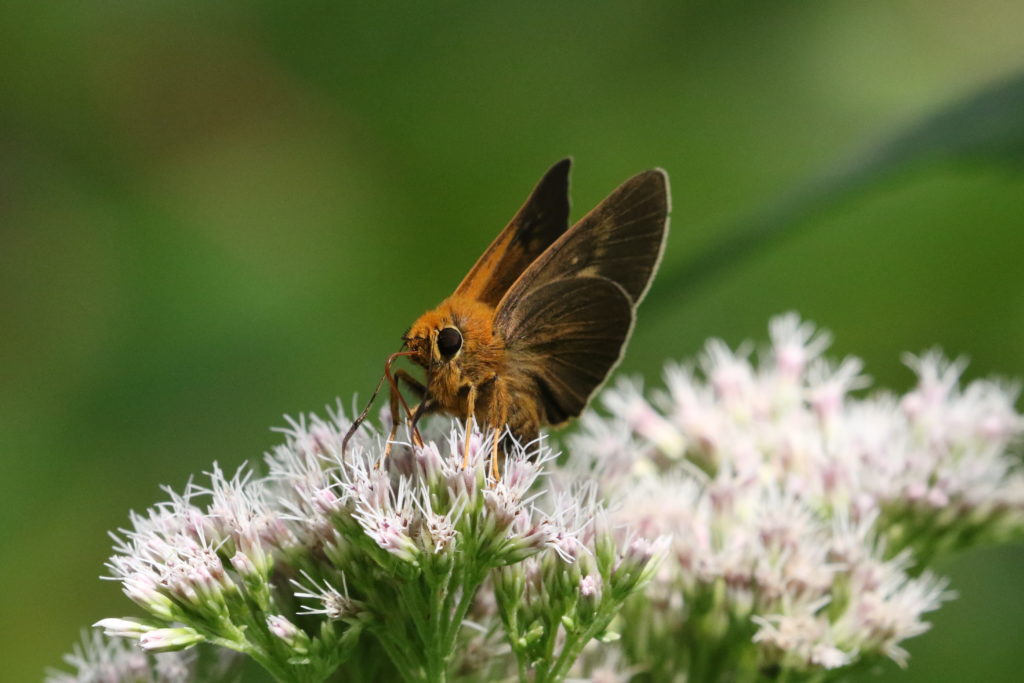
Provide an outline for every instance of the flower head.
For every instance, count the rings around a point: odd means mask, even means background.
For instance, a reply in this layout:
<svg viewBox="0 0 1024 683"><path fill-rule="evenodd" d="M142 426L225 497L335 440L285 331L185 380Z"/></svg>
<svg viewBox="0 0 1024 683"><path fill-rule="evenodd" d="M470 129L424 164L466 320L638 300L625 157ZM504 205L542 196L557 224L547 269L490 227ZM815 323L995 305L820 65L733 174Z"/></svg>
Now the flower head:
<svg viewBox="0 0 1024 683"><path fill-rule="evenodd" d="M823 357L830 337L791 313L771 321L771 347L755 364L748 344L733 352L721 341L711 341L697 366L669 366L665 373L668 391L647 401L636 383L621 383L603 395L610 418L588 417L571 443L569 472L594 472L615 523L649 536L671 535L668 558L652 583L650 608L630 616L649 621L665 652L698 633L718 633L718 640L702 646L739 658L743 648L758 647L762 661L795 671L839 668L875 654L906 663L901 642L929 628L922 617L950 596L943 582L927 573L912 578L934 553L986 538L1005 538L1024 529L1023 470L1008 450L1024 430L1024 421L1014 408L1017 387L983 380L959 387L964 363L947 361L936 352L906 359L919 376L918 386L897 400L886 394L857 397L868 384L860 359L848 358L837 363ZM667 663L657 675L672 677L678 669ZM651 644L630 643L627 652L649 649Z"/></svg>

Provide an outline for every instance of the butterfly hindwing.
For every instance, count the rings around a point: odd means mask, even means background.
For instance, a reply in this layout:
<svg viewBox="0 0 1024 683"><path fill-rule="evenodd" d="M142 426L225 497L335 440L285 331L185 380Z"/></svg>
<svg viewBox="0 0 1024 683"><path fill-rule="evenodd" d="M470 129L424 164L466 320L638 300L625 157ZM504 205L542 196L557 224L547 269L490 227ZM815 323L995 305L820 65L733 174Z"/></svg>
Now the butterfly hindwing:
<svg viewBox="0 0 1024 683"><path fill-rule="evenodd" d="M506 320L505 341L510 363L514 363L518 371L533 378L548 424L558 424L581 413L591 395L618 361L633 324L633 304L621 286L605 278L577 277L553 281L528 293Z"/></svg>

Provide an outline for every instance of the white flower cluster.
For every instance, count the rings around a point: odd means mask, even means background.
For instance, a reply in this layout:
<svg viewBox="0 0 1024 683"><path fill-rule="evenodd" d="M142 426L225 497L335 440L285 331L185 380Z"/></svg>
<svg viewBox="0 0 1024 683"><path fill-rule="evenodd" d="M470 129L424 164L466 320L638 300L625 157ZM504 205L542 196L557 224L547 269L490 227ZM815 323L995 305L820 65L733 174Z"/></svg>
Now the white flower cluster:
<svg viewBox="0 0 1024 683"><path fill-rule="evenodd" d="M491 441L471 432L468 447L459 424L444 422L447 432L430 436L422 447L394 443L387 457L378 435L362 432L342 454L343 438L351 423L339 413L326 421L313 416L291 423L283 443L266 456L267 476L258 477L244 467L230 477L215 465L203 485L191 481L181 495L167 489L169 500L131 518L131 528L119 530L108 568L127 596L149 613L150 619L104 619L97 624L109 635L136 640L143 650L160 653L180 650L205 641L247 654L281 681L320 681L340 668L359 678L401 677L407 680L443 680L459 657L467 615L489 575L500 569L507 585L526 585L526 574L566 577L555 591L548 586L525 597L516 591L492 599L490 631L500 627L497 607L516 618L507 637L541 639L551 648L504 646L505 659L477 657L491 670L520 668L566 672L588 641L600 637L626 598L649 580L659 554L639 540L593 524L603 514L593 495L560 495L551 514L538 510L537 480L553 454L541 443L514 448L505 460L500 480L487 478ZM358 641L378 650L377 658L350 657Z"/></svg>
<svg viewBox="0 0 1024 683"><path fill-rule="evenodd" d="M905 396L852 394L868 385L857 358L834 363L821 357L830 339L793 314L771 322L771 344L754 363L750 345L734 351L713 340L696 365L668 367L665 391L647 399L638 384L623 382L602 396L610 417L587 413L562 466L542 442L512 448L497 480L488 477L492 439L440 420L421 446L382 443L381 435L364 430L341 452L350 421L340 414L294 420L265 462L265 477L245 467L229 477L218 467L144 514L131 514L130 528L119 531L108 566L112 577L148 617L100 620L106 635L137 642L142 650L98 637L85 642L67 660L78 674L52 674L52 682L105 680L148 681L219 680L176 652L203 642L245 654L280 681L317 682L335 675L358 680L477 681L513 678L544 683L579 675L604 680L732 681L779 675L789 680L820 680L856 663L885 657L905 665L904 641L928 629L923 616L949 596L945 581L926 570L934 556L971 545L1019 537L1024 529L1024 471L1013 450L1024 428L1015 387L986 380L959 386L964 363L947 361L934 352L906 359L919 381Z"/></svg>
<svg viewBox="0 0 1024 683"><path fill-rule="evenodd" d="M716 680L743 661L761 671L811 672L842 667L871 655L883 655L903 664L908 656L899 643L928 629L921 617L946 598L945 582L922 569L934 554L986 539L1006 539L1024 529L1024 473L1008 451L1024 424L1014 409L1015 389L983 380L958 389L962 363L949 363L933 352L908 361L919 377L917 388L900 398L882 394L856 399L849 392L868 386L857 358L835 364L821 358L829 338L792 314L771 321L772 343L759 364L751 362L749 345L732 352L721 341L710 342L697 367L671 366L666 372L667 391L648 401L635 383L624 382L603 395L610 417L587 414L580 433L570 440L569 477L596 473L603 496L612 503L613 521L648 537L672 534L671 552L649 590L650 603L631 605L629 619L652 624L634 643L623 633L628 661L651 669L658 680L686 671L690 680Z"/></svg>

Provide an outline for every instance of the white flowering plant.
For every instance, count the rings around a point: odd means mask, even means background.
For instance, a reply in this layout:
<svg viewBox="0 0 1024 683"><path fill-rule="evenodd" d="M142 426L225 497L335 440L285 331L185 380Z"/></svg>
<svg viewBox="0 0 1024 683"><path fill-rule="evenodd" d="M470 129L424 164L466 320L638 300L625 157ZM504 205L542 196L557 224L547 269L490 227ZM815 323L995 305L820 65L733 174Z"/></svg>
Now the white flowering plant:
<svg viewBox="0 0 1024 683"><path fill-rule="evenodd" d="M822 358L829 337L791 314L772 321L770 346L755 363L749 345L734 351L714 340L696 364L668 366L665 391L646 397L637 382L623 381L602 395L606 415L588 411L559 461L545 441L517 446L507 457L500 480L488 477L489 437L438 420L421 446L394 443L387 458L380 433L364 430L342 453L342 438L352 423L338 410L326 421L310 415L284 430L284 442L265 457L262 477L246 466L229 476L218 467L146 512L117 534L108 572L145 616L98 621L107 637L87 637L66 660L73 672L52 672L51 682L231 680L238 673L221 658L204 670L190 648L200 643L249 657L279 681L372 680L670 681L829 680L884 658L907 664L903 642L929 628L923 617L951 596L946 582L927 569L935 557L982 542L1008 542L1024 532L1024 474L1015 450L1024 422L1015 409L1016 387L983 380L959 387L963 363L947 361L934 352L907 359L919 384L901 398L884 393L855 397L868 383L856 358L835 364Z"/></svg>
<svg viewBox="0 0 1024 683"><path fill-rule="evenodd" d="M362 433L342 453L342 440L351 423L339 412L327 421L312 417L292 423L283 443L265 458L267 475L258 478L245 466L230 477L215 465L203 485L192 481L181 495L168 489L169 500L131 518L131 526L116 533L115 553L108 562L110 578L120 582L126 595L146 612L146 618L108 618L96 623L108 636L132 639L147 653L180 651L204 641L249 656L279 681L320 682L333 675L364 680L444 681L452 677L486 680L508 665L538 680L562 680L590 640L609 637L607 627L627 599L647 582L668 539L646 543L610 526L593 494L582 499L568 492L550 496L551 510L544 513L534 485L553 455L542 443L512 449L500 481L486 478L490 441L470 432L468 465L464 464L464 434L456 424L421 447L395 446L386 459L377 434ZM491 580L492 608L481 611L481 586ZM500 620L505 638L495 637Z"/></svg>
<svg viewBox="0 0 1024 683"><path fill-rule="evenodd" d="M643 534L672 534L671 550L643 597L630 599L623 615L635 628L622 629L624 661L653 680L743 681L774 674L789 680L828 680L885 657L905 666L909 657L900 643L929 629L922 616L952 596L945 581L927 569L936 556L979 543L1018 540L1024 527L1024 473L1016 450L1024 423L1015 409L1018 387L986 379L959 388L964 362L950 362L935 351L904 358L918 376L917 386L901 397L879 392L860 399L850 393L869 386L860 361L850 357L837 364L822 357L830 337L791 313L771 321L771 343L754 363L750 344L734 351L712 340L696 364L668 366L665 390L645 399L638 382L623 381L603 395L609 417L586 414L580 432L571 438L566 475L594 477L603 496L614 503L613 521Z"/></svg>

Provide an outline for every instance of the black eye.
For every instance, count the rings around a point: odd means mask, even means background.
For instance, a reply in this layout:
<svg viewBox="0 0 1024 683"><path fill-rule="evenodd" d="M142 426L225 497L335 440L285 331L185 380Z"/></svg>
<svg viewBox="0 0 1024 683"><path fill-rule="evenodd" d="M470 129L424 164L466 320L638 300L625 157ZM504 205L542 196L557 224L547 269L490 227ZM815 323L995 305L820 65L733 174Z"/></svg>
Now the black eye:
<svg viewBox="0 0 1024 683"><path fill-rule="evenodd" d="M450 357L459 351L462 345L462 336L459 330L453 327L448 327L441 330L437 337L437 347L441 354L446 357Z"/></svg>

